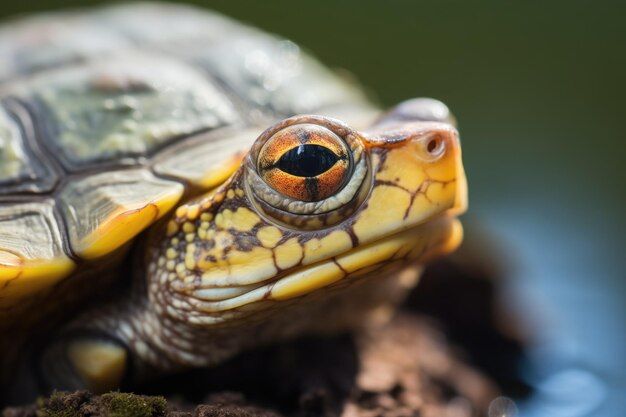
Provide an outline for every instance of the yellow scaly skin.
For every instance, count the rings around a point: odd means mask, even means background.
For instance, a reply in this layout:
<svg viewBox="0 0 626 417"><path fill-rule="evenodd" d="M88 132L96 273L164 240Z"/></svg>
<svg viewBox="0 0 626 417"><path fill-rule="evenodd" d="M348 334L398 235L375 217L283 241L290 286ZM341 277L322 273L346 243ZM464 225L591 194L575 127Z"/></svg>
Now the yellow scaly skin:
<svg viewBox="0 0 626 417"><path fill-rule="evenodd" d="M335 120L308 115L285 120L264 133L228 180L214 191L181 206L148 236L143 265L130 295L109 306L92 311L72 323L43 360L57 364L58 352L66 352L64 366L43 366L45 379L54 387L73 388L84 386L96 391L103 391L159 373L187 367L211 365L224 360L243 350L303 334L325 332L384 320L417 280L420 265L432 257L453 251L462 240L462 228L456 216L466 209L466 186L457 131L447 123L403 121L392 114L362 134ZM263 145L276 133L295 125L306 130L310 125L323 126L351 145L354 162L362 160L367 171L352 200L331 211L310 217L274 209L259 197L253 181L257 168L256 161Z"/></svg>

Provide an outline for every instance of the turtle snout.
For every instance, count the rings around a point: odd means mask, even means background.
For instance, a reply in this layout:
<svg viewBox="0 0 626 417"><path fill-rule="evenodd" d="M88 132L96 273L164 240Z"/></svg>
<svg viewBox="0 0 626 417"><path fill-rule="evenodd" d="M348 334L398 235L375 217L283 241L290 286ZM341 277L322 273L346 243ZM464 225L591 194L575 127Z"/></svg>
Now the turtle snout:
<svg viewBox="0 0 626 417"><path fill-rule="evenodd" d="M420 122L408 127L416 132L411 141L412 153L416 155L420 173L424 179L423 185L424 189L430 189L434 184L443 189L454 189L454 200L451 205L446 204L451 214L456 215L463 213L467 208L467 181L463 165L461 147L458 133L455 128L447 124L424 122Z"/></svg>

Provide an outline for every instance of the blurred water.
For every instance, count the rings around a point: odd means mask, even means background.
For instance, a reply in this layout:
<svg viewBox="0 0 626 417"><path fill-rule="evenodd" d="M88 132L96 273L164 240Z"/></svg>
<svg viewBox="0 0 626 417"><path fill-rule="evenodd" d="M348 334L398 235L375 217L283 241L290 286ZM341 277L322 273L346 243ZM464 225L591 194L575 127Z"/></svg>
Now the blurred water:
<svg viewBox="0 0 626 417"><path fill-rule="evenodd" d="M538 391L526 404L519 404L520 415L534 417L623 416L626 407L626 285L624 252L626 187L625 140L623 130L626 90L626 30L623 22L624 8L617 2L550 1L498 2L441 1L437 2L402 1L370 2L353 0L295 3L285 0L269 2L215 0L205 5L295 40L330 65L350 70L386 106L413 96L432 96L447 102L459 120L470 187L471 214L507 242L514 264L506 293L508 304L524 319L527 327L536 335L524 373ZM55 0L3 4L0 9L2 15L46 8L66 7L80 2Z"/></svg>
<svg viewBox="0 0 626 417"><path fill-rule="evenodd" d="M583 232L584 239L567 231L575 222L562 219L558 212L545 210L545 217L539 221L531 216L532 208L514 212L516 220L512 223L506 216L492 219L495 227L506 240L516 255L515 268L510 277L506 295L509 307L521 317L534 337L528 353L530 361L523 370L525 377L536 389L535 397L522 407L522 416L553 416L557 417L594 416L622 416L626 406L626 354L626 338L623 319L626 315L624 282L614 269L616 258L605 252L595 241L607 238L608 234L595 236L591 231Z"/></svg>

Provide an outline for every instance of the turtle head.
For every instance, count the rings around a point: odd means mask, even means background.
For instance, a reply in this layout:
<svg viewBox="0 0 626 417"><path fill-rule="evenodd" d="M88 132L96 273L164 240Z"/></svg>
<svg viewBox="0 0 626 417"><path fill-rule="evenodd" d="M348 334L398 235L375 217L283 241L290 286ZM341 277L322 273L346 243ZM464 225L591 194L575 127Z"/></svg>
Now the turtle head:
<svg viewBox="0 0 626 417"><path fill-rule="evenodd" d="M281 121L260 135L236 172L220 188L179 208L167 225L167 237L155 253L156 277L166 288L155 293L156 302L177 308L164 309L195 324L209 325L246 318L267 307L280 312L281 301L304 298L313 293L320 295L342 283L359 283L389 264L421 263L431 256L452 251L461 242L462 230L456 216L466 208L466 183L457 131L451 124L406 117L406 108L401 105L365 132L360 132L337 120L319 116L298 116Z"/></svg>

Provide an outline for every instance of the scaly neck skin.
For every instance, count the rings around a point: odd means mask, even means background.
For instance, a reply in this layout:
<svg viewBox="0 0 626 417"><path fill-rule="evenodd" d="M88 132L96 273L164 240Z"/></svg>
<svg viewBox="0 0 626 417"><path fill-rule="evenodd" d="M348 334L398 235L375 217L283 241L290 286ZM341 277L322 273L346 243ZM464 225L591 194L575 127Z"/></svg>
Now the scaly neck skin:
<svg viewBox="0 0 626 417"><path fill-rule="evenodd" d="M309 334L330 334L350 328L362 328L380 324L390 318L396 307L417 282L421 268L409 259L400 259L389 264L385 264L351 282L328 287L321 291L305 295L289 303L257 310L250 316L233 317L220 325L203 326L193 325L186 321L173 318L152 303L137 314L123 316L132 320L131 324L139 340L150 340L150 350L138 349L132 343L128 345L142 361L149 363L155 369L172 371L184 367L210 366L221 362L251 348L272 344Z"/></svg>

